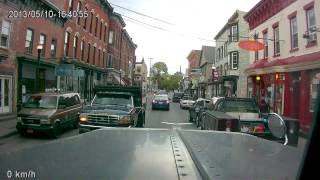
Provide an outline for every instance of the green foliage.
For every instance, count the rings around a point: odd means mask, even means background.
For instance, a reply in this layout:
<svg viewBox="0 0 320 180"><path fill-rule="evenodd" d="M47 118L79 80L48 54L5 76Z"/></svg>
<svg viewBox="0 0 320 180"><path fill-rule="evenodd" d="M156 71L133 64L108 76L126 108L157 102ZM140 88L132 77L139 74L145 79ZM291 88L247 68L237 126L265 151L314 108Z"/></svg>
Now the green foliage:
<svg viewBox="0 0 320 180"><path fill-rule="evenodd" d="M179 72L177 72L172 75L168 74L168 70L167 65L163 62L156 62L152 67L151 72L152 76L152 80L154 83L158 83L158 88L160 89L164 89L168 91L171 91L179 88L180 82L183 78L183 74Z"/></svg>

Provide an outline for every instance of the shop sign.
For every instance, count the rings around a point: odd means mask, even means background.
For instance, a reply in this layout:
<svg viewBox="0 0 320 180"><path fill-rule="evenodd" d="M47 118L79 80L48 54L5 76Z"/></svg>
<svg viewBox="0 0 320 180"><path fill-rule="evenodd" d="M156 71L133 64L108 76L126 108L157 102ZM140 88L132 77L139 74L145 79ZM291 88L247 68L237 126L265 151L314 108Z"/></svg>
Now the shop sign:
<svg viewBox="0 0 320 180"><path fill-rule="evenodd" d="M67 76L80 77L84 77L85 75L85 74L84 70L79 69L75 69L73 64L63 64L56 66L55 71L55 75L58 76Z"/></svg>

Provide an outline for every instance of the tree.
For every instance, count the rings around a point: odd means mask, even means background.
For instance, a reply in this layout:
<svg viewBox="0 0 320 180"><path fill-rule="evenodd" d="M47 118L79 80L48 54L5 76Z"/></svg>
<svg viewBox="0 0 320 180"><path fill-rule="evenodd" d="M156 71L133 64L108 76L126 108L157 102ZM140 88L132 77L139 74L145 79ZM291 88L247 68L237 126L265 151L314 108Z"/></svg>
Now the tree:
<svg viewBox="0 0 320 180"><path fill-rule="evenodd" d="M152 76L151 80L155 83L155 81L158 85L160 89L160 80L163 80L163 77L168 75L168 70L167 65L163 62L159 62L155 63L152 67L151 72L150 72Z"/></svg>

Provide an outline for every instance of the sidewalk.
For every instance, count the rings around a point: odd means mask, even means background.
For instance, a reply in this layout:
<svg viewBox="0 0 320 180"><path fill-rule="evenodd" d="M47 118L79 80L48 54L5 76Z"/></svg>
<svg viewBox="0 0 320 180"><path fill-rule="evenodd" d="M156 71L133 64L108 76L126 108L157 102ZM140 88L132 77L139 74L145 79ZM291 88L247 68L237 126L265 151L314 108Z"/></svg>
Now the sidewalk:
<svg viewBox="0 0 320 180"><path fill-rule="evenodd" d="M8 120L0 121L0 139L2 139L8 137L9 137L18 133L15 126L16 126L16 121L15 119L12 119Z"/></svg>

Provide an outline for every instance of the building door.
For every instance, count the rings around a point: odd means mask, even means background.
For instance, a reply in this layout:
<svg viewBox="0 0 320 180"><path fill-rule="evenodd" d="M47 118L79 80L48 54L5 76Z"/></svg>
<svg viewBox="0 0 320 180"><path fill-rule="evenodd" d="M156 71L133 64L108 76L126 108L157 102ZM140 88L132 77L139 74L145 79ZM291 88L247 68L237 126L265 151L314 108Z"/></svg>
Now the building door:
<svg viewBox="0 0 320 180"><path fill-rule="evenodd" d="M299 115L300 101L300 75L299 73L296 73L292 74L292 85L291 89L292 93L291 100L291 115L294 119L295 118L299 119Z"/></svg>
<svg viewBox="0 0 320 180"><path fill-rule="evenodd" d="M0 76L0 113L6 113L11 112L12 88L12 78L9 76Z"/></svg>

